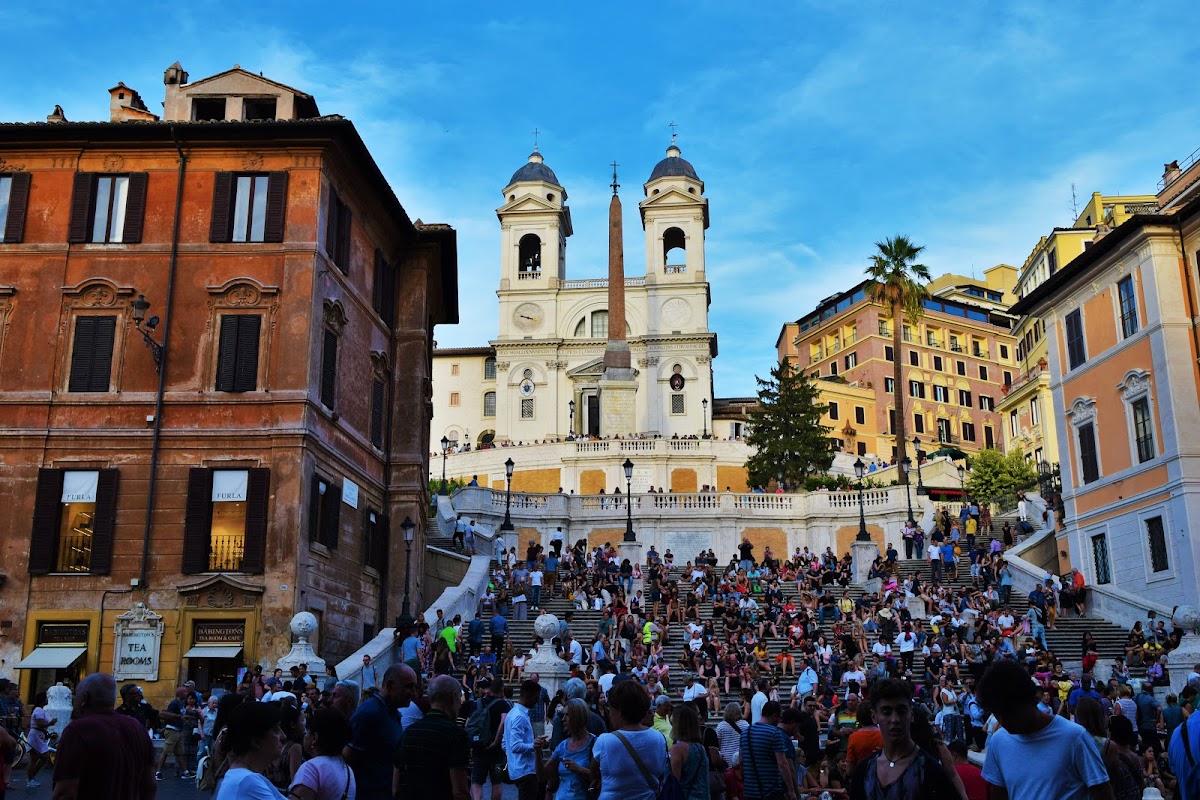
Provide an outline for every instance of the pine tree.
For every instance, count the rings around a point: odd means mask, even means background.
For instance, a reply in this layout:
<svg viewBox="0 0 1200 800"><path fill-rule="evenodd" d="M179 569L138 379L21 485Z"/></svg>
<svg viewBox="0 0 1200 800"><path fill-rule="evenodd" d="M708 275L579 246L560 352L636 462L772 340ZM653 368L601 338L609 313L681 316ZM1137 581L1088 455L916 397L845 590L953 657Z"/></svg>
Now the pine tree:
<svg viewBox="0 0 1200 800"><path fill-rule="evenodd" d="M746 463L750 486L767 485L782 471L785 480L791 483L801 483L810 474L826 472L832 464L833 454L828 436L831 429L820 424L820 419L828 405L819 402L819 392L814 379L784 361L770 371L770 379L757 378L759 407L750 414L749 432L745 441L756 451Z"/></svg>

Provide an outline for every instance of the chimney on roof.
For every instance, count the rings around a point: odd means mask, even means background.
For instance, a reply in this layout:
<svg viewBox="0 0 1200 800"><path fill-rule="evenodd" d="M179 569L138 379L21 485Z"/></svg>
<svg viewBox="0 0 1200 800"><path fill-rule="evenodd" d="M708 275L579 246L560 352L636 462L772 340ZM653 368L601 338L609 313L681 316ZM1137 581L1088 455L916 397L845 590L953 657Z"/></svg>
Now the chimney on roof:
<svg viewBox="0 0 1200 800"><path fill-rule="evenodd" d="M188 74L182 67L180 62L176 61L164 71L164 84L170 86L179 86L187 84L188 80Z"/></svg>
<svg viewBox="0 0 1200 800"><path fill-rule="evenodd" d="M1178 160L1176 160L1164 165L1163 186L1169 185L1182 174Z"/></svg>
<svg viewBox="0 0 1200 800"><path fill-rule="evenodd" d="M61 105L56 104L54 107L52 112L46 118L47 122L56 123L60 123L68 121L62 108Z"/></svg>

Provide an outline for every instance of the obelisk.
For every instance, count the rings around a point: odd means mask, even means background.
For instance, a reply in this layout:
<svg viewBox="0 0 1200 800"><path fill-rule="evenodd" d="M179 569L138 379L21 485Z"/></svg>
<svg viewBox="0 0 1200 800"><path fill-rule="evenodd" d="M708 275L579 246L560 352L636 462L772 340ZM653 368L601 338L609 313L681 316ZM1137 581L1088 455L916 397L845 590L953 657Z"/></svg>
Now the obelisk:
<svg viewBox="0 0 1200 800"><path fill-rule="evenodd" d="M609 210L608 330L608 338L604 354L604 371L600 382L601 436L625 435L636 432L636 377L631 365L631 353L626 337L625 294L623 252L622 208L618 193L617 165L613 162L613 193Z"/></svg>

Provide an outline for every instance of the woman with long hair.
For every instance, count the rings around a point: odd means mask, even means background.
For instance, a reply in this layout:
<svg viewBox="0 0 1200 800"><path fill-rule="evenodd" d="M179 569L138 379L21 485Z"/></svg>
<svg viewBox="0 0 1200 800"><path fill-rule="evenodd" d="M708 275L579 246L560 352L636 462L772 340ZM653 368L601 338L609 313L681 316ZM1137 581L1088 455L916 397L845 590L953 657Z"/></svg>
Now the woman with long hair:
<svg viewBox="0 0 1200 800"><path fill-rule="evenodd" d="M353 773L344 760L342 754L352 735L350 724L346 718L332 709L319 709L313 714L303 738L303 750L309 757L298 769L289 788L290 796L296 800L337 800L356 797L356 785Z"/></svg>
<svg viewBox="0 0 1200 800"><path fill-rule="evenodd" d="M280 756L285 738L280 725L280 707L274 703L261 703L250 700L239 704L229 713L225 739L229 751L228 767L216 796L216 800L242 800L247 797L259 800L285 800L284 796L275 788L265 774Z"/></svg>
<svg viewBox="0 0 1200 800"><path fill-rule="evenodd" d="M1094 698L1085 696L1076 705L1074 721L1088 731L1097 745L1109 776L1115 800L1136 800L1141 797L1144 783L1141 764L1137 756L1117 739L1124 737L1127 742L1130 737L1136 741L1131 722L1127 719L1117 716L1108 718L1101 703Z"/></svg>
<svg viewBox="0 0 1200 800"><path fill-rule="evenodd" d="M286 704L279 710L280 726L286 740L282 744L278 758L269 766L265 773L273 785L282 792L287 792L304 758L304 748L302 743L305 736L305 720L299 707L293 704Z"/></svg>
<svg viewBox="0 0 1200 800"><path fill-rule="evenodd" d="M709 765L708 755L702 739L702 726L699 713L693 704L683 703L676 706L672 715L672 738L674 743L670 749L669 757L671 773L679 783L685 800L709 800L710 792L708 777Z"/></svg>
<svg viewBox="0 0 1200 800"><path fill-rule="evenodd" d="M565 707L563 718L564 728L567 736L554 749L541 769L547 786L547 797L557 800L586 800L588 790L593 780L591 767L593 758L593 747L596 737L589 732L587 726L591 714L584 699L576 698L568 701Z"/></svg>

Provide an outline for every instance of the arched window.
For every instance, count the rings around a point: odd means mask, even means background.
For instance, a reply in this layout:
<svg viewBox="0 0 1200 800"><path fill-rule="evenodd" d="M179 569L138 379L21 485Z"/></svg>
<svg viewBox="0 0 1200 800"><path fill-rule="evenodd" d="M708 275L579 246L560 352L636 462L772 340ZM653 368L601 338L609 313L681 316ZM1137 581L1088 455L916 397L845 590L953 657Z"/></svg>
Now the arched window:
<svg viewBox="0 0 1200 800"><path fill-rule="evenodd" d="M665 231L663 236L664 262L665 271L669 274L675 272L686 272L687 259L686 246L686 238L682 230L676 227L672 227Z"/></svg>
<svg viewBox="0 0 1200 800"><path fill-rule="evenodd" d="M519 272L540 272L541 266L541 240L537 235L530 233L522 237L519 242Z"/></svg>
<svg viewBox="0 0 1200 800"><path fill-rule="evenodd" d="M587 317L585 317L580 319L574 331L574 337L581 338L587 336Z"/></svg>
<svg viewBox="0 0 1200 800"><path fill-rule="evenodd" d="M591 317L591 338L607 338L609 330L609 316L607 310L593 311Z"/></svg>
<svg viewBox="0 0 1200 800"><path fill-rule="evenodd" d="M496 359L493 357L487 357L484 362L484 380L496 380Z"/></svg>
<svg viewBox="0 0 1200 800"><path fill-rule="evenodd" d="M492 391L484 393L483 400L483 416L486 418L491 418L496 416L496 392Z"/></svg>

